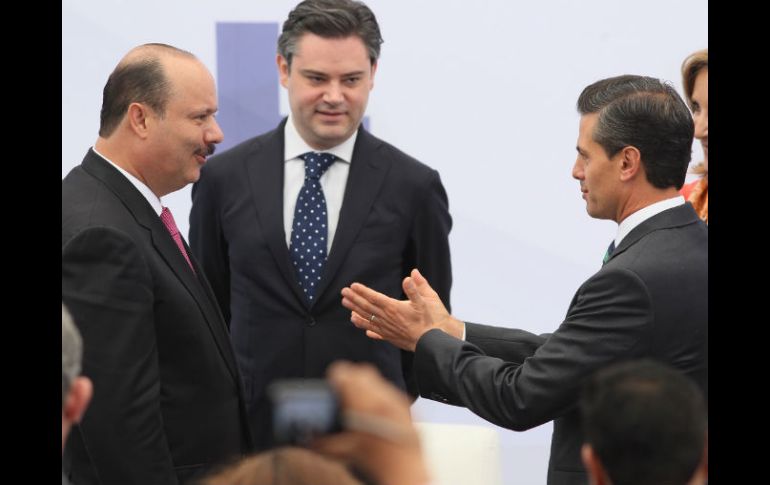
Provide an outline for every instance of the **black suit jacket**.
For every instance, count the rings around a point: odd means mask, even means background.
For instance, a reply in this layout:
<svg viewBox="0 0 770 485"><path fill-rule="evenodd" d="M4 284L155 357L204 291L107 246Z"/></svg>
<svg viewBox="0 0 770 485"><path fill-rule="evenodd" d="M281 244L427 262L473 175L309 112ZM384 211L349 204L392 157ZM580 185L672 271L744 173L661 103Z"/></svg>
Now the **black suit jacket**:
<svg viewBox="0 0 770 485"><path fill-rule="evenodd" d="M583 437L577 404L584 379L599 368L617 361L647 357L661 361L681 370L699 385L708 400L708 231L689 203L667 210L643 222L624 238L608 262L579 288L571 303L564 321L553 334L538 336L525 331L467 323L465 343L438 330L429 331L419 341L416 349L415 368L420 395L435 400L465 406L480 416L498 425L522 432L554 419L548 484L584 484L588 481L579 456Z"/></svg>
<svg viewBox="0 0 770 485"><path fill-rule="evenodd" d="M336 359L372 362L389 379L404 390L405 384L401 352L389 343L369 339L350 322L350 312L341 306L341 289L357 281L394 297L402 297L401 280L416 266L432 281L444 301L448 301L451 283L451 269L448 236L451 226L446 193L437 172L363 130L358 131L337 228L313 305L308 304L297 282L286 242L283 218L284 163L284 120L275 130L248 140L212 159L204 166L200 180L193 186L193 204L190 219L190 244L205 270L230 326L231 336L245 384L257 446L264 447L270 445L269 404L265 395L266 385L279 378L323 377L326 367ZM412 353L404 356L406 373L411 365Z"/></svg>
<svg viewBox="0 0 770 485"><path fill-rule="evenodd" d="M83 373L94 382L94 396L81 424L70 435L63 461L75 484L174 484L194 476L212 464L248 451L251 441L237 368L226 326L201 269L192 258L197 275L193 273L166 228L148 202L122 174L90 149L82 164L71 171L62 182L62 299L70 310L84 340Z"/></svg>

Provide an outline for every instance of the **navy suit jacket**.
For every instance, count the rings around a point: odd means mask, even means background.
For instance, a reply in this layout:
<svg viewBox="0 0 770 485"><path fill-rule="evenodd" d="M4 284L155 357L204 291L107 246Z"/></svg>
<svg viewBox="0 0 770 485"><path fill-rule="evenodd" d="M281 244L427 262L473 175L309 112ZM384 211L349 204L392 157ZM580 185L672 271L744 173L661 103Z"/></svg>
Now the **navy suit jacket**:
<svg viewBox="0 0 770 485"><path fill-rule="evenodd" d="M239 377L226 326L202 269L191 255L194 274L159 217L141 193L120 172L90 149L82 162L62 180L62 297L83 337L84 351L82 373L93 381L95 393L80 425L70 433L62 463L74 484L180 484L221 461L246 453L251 449L248 421Z"/></svg>
<svg viewBox="0 0 770 485"><path fill-rule="evenodd" d="M582 382L597 369L621 360L651 358L673 366L692 378L708 398L708 229L688 203L667 210L643 222L626 236L605 265L579 288L569 307L565 320L553 334L539 336L525 331L467 323L465 343L439 330L430 330L418 341L415 357L415 372L420 395L443 402L465 406L478 415L497 425L520 431L554 420L548 478L548 485L585 485L587 478L579 455L583 439L578 406Z"/></svg>
<svg viewBox="0 0 770 485"><path fill-rule="evenodd" d="M258 447L270 446L270 406L265 394L267 384L280 378L323 377L328 364L338 359L373 363L387 379L406 390L405 376L410 376L412 356L383 341L371 340L350 322L350 312L341 306L341 289L357 281L393 297L402 298L401 280L416 266L435 284L436 291L448 302L451 283L451 268L448 235L452 225L446 193L437 172L362 129L358 131L338 224L313 305L308 304L297 282L286 242L283 217L284 163L284 120L275 130L248 140L215 157L203 167L201 178L193 187L193 203L190 219L190 239L194 254L202 264L230 326L231 337L243 378Z"/></svg>

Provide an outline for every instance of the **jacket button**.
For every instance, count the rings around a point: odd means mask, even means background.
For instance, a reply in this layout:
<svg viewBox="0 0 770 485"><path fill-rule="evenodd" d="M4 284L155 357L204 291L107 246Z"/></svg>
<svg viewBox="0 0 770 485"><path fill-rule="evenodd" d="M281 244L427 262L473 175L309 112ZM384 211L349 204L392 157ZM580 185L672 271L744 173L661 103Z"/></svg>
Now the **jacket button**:
<svg viewBox="0 0 770 485"><path fill-rule="evenodd" d="M307 323L308 326L312 327L316 325L316 321L315 319L311 317L309 321Z"/></svg>

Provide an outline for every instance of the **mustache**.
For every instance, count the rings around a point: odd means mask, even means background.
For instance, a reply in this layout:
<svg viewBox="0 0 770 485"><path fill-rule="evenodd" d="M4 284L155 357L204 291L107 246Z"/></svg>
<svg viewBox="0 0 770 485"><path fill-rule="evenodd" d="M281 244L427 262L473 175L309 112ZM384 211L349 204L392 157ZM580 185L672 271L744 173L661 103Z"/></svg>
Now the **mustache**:
<svg viewBox="0 0 770 485"><path fill-rule="evenodd" d="M209 143L211 144L207 144L204 148L200 148L194 153L204 156L210 156L214 154L216 150L216 145L213 143Z"/></svg>

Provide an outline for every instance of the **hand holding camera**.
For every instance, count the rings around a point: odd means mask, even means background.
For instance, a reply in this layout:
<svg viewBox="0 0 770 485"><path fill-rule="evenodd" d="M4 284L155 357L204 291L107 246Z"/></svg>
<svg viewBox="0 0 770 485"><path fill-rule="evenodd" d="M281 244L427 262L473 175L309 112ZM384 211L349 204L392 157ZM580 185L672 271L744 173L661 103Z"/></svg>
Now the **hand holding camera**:
<svg viewBox="0 0 770 485"><path fill-rule="evenodd" d="M412 424L410 409L410 401L406 395L382 377L374 367L368 364L356 364L340 361L331 365L327 372L328 381L336 392L340 404L342 432L322 436L312 442L312 447L320 452L346 461L368 475L382 485L425 485L429 480L427 469L422 455L418 433Z"/></svg>

